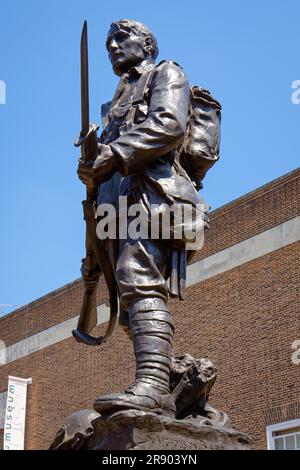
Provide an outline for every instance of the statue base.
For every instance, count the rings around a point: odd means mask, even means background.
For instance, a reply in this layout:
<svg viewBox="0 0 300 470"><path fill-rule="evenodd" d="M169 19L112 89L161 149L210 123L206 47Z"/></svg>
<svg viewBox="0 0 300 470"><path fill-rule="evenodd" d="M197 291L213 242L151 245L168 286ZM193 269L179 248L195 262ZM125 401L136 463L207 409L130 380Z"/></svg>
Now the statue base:
<svg viewBox="0 0 300 470"><path fill-rule="evenodd" d="M132 410L118 412L106 417L98 415L95 411L86 410L88 416L92 420L88 426L81 426L81 434L78 427L72 430L68 424L71 418L67 418L64 428L66 432L65 437L61 434L59 439L51 445L50 449L71 450L199 450L251 450L251 440L249 436L228 427L212 425L210 420L195 418L181 420L174 419L148 412ZM72 417L72 421L77 420L77 412Z"/></svg>
<svg viewBox="0 0 300 470"><path fill-rule="evenodd" d="M92 409L82 410L68 417L56 435L50 449L58 449L75 450L79 449L92 450L227 450L250 450L252 441L249 436L233 429L227 414L208 405L208 397L216 378L216 366L207 358L194 359L189 353L172 359L172 366L170 380L170 389L176 405L176 419L157 414L132 409L120 411L114 410L108 415L101 415Z"/></svg>
<svg viewBox="0 0 300 470"><path fill-rule="evenodd" d="M178 420L159 415L152 413L134 410L129 410L116 413L108 417L100 417L93 421L92 424L94 431L86 444L86 449L93 450L223 450L227 449L240 450L250 450L250 438L245 434L236 431L232 429L219 428L210 424L205 424L205 420L191 419Z"/></svg>

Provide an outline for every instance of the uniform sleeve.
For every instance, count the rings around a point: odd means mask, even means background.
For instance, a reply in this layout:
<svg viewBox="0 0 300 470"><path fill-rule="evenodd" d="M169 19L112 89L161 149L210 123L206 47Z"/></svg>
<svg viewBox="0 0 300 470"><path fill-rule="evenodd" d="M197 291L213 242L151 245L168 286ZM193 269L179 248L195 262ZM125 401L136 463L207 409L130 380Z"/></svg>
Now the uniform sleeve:
<svg viewBox="0 0 300 470"><path fill-rule="evenodd" d="M141 123L133 126L131 130L117 139L113 142L109 144L119 158L121 165L120 171L124 176L142 170L157 158L168 153L177 147L181 142L185 132L187 122L189 98L189 83L183 71L177 64L170 62L164 62L158 66L153 74L150 89L150 100L147 118Z"/></svg>

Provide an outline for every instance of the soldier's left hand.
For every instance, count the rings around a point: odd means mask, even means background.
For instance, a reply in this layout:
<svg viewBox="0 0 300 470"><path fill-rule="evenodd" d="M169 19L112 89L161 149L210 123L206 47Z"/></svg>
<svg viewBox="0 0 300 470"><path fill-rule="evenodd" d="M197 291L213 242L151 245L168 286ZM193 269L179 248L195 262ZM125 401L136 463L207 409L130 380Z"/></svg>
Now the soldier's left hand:
<svg viewBox="0 0 300 470"><path fill-rule="evenodd" d="M84 184L89 185L95 185L108 180L117 169L118 167L118 159L112 151L109 145L99 144L98 149L99 153L95 161L83 162L79 162L77 173L80 179Z"/></svg>

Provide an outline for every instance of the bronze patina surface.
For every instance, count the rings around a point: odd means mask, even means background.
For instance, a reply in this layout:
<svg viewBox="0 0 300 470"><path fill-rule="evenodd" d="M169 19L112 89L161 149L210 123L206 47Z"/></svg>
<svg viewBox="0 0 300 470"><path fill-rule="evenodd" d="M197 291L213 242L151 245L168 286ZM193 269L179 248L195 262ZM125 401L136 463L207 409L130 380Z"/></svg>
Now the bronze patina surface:
<svg viewBox="0 0 300 470"><path fill-rule="evenodd" d="M85 22L81 42L81 76L82 130L76 145L81 147L82 154L78 168L78 176L85 185L87 197L83 203L86 226L86 255L82 269L85 291L78 327L72 334L81 343L98 346L111 335L118 313L120 324L132 342L136 361L135 381L126 390L99 396L92 405L95 411L85 410L68 418L52 444L52 449L138 449L147 448L202 449L249 448L250 438L233 430L226 414L208 405L208 397L216 378L216 367L208 358L196 359L189 354L173 357L174 324L168 305L169 296L185 299L186 265L193 251L189 246L190 240L185 229L196 235L208 227L207 209L199 194L205 174L219 157L220 121L221 106L204 88L190 87L186 74L176 62L164 60L156 64L158 53L157 40L149 28L138 22L125 19L112 23L108 33L106 44L113 71L121 78L112 100L102 106L102 134L97 136L98 126L89 123L87 27ZM133 236L129 229L130 216L126 218L125 235L118 230L115 236L99 237L97 224L102 221L101 210L105 205L115 209L115 223L124 217L121 198L129 209L136 205L150 218L152 207L181 209L190 208L190 219L180 218L181 236L175 237L177 218L173 217L169 238L164 236L163 219L159 219L159 236ZM99 338L92 336L91 331L96 324L96 288L102 272L108 288L110 303L110 319L106 334Z"/></svg>

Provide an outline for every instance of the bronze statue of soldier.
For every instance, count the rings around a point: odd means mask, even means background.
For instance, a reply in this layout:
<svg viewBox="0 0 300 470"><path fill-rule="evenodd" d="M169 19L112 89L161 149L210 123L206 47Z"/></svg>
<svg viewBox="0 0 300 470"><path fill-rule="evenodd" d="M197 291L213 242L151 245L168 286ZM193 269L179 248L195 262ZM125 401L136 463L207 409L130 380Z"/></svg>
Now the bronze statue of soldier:
<svg viewBox="0 0 300 470"><path fill-rule="evenodd" d="M78 177L89 188L97 188L97 205L112 204L118 213L120 195L127 198L128 207L137 202L149 213L152 204L184 205L189 204L193 209L202 202L197 191L199 186L193 183L178 158L178 150L183 142L187 126L190 104L190 91L188 79L180 66L173 61L162 61L157 65L158 48L155 36L146 26L138 22L125 19L112 23L108 33L106 45L114 73L120 76L120 81L112 101L102 106L102 116L103 130L97 145L97 155L91 156L90 161L79 162ZM136 374L134 383L121 393L111 393L97 398L94 404L95 410L101 413L130 409L149 411L175 417L175 401L170 392L170 375L174 329L172 317L166 305L170 294L184 298L184 285L186 265L186 239L169 239L133 238L128 235L124 238L107 239L102 241L102 247L112 269L119 302L120 313L119 322L132 339L136 361ZM95 268L96 278L100 271ZM171 276L171 286L167 281ZM199 173L204 176L205 170Z"/></svg>
<svg viewBox="0 0 300 470"><path fill-rule="evenodd" d="M86 199L83 203L84 218L86 222L86 254L82 268L85 291L77 328L72 333L77 341L96 346L106 341L112 333L118 313L120 324L132 340L136 362L135 380L125 391L99 396L94 403L94 410L88 409L77 411L67 418L51 443L51 449L84 449L88 450L140 449L168 449L249 449L251 442L249 436L234 430L227 415L208 404L208 399L216 378L217 368L208 358L195 358L187 353L173 356L172 349L174 330L173 321L167 305L170 296L185 300L186 265L192 254L202 246L204 228L207 224L207 207L198 193L207 170L219 159L220 139L221 105L203 88L196 86L190 87L185 73L177 63L170 61L155 62L158 55L157 42L152 32L144 25L135 21L125 19L112 23L108 33L106 45L114 72L121 77L112 101L103 105L101 110L103 130L99 138L97 134L98 126L89 122L87 28L85 21L81 38L81 97L82 131L75 145L82 147L77 174L86 187ZM97 323L96 288L102 272L108 289L110 305L110 319L104 336L95 337L90 334ZM137 208L144 217L135 218ZM118 230L105 230L105 224L112 227ZM104 212L113 209L107 219Z"/></svg>

